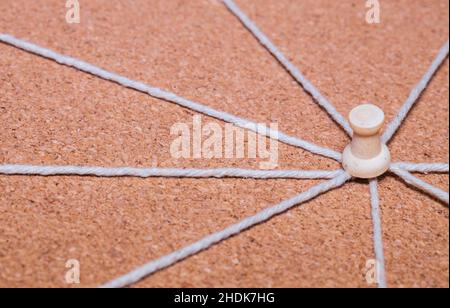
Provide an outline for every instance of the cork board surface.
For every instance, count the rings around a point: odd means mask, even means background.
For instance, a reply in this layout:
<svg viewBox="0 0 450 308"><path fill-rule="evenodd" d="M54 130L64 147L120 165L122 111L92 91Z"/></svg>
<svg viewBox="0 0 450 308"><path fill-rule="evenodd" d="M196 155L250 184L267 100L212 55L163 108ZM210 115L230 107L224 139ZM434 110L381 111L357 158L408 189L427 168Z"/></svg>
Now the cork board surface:
<svg viewBox="0 0 450 308"><path fill-rule="evenodd" d="M131 2L116 0L81 1L81 24L66 24L64 1L0 0L0 31L84 60L99 66L239 116L266 123L277 122L281 131L341 151L349 141L345 135L222 4L214 0L136 0ZM0 176L0 287L71 287L64 282L67 259L78 259L81 265L81 287L94 287L267 207L293 196L319 182L310 180L281 180L126 178ZM170 127L178 122L192 123L193 112L30 54L0 43L0 163L162 167L229 167L258 168L258 159L173 159L170 154ZM365 23L365 1L303 0L237 0L238 4L333 103L344 115L361 102L373 102L384 109L388 121L392 118L448 37L449 3L444 0L382 0L382 22L376 26ZM357 181L325 194L137 283L134 287L374 287L365 281L365 261L374 258L368 186L364 181ZM425 194L409 187L394 176L386 175L379 181L388 284L393 287L449 287L449 237L448 208ZM390 145L394 161L431 162L448 162L449 140L449 68L448 58ZM339 169L337 162L279 143L279 169ZM448 191L448 175L426 175L420 177ZM203 121L225 124L204 116Z"/></svg>

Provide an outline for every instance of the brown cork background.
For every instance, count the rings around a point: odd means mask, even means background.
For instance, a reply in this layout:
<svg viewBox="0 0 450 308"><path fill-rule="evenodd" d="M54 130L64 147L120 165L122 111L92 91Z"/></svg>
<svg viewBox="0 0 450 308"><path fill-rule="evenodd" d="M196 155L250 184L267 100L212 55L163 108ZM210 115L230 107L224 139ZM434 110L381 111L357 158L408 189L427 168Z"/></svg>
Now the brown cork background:
<svg viewBox="0 0 450 308"><path fill-rule="evenodd" d="M228 112L264 123L277 122L281 131L341 151L349 141L345 135L222 4L214 0L81 0L81 24L66 24L65 1L0 0L0 31L38 44ZM281 180L126 178L0 176L0 287L69 287L64 280L67 259L78 259L81 264L81 287L94 287L267 207L306 190L319 181L301 180ZM170 127L179 122L191 123L193 112L0 43L0 163L123 166L198 167L228 167L258 168L258 159L172 159L170 153ZM381 24L371 26L365 22L366 2L357 0L238 0L238 4L333 103L345 115L358 103L370 101L382 107L389 121L407 97L411 89L422 76L449 35L449 2L445 0L381 0ZM365 261L374 258L368 187L364 181L357 181L323 195L137 283L134 287L374 287L365 281ZM392 287L449 287L449 233L448 208L422 192L410 188L395 176L387 175L379 181L388 284ZM447 59L390 145L394 161L448 162L449 142L449 67ZM337 162L279 143L279 168L332 169L340 167ZM448 175L425 175L420 177L448 191ZM224 124L204 116L203 121Z"/></svg>

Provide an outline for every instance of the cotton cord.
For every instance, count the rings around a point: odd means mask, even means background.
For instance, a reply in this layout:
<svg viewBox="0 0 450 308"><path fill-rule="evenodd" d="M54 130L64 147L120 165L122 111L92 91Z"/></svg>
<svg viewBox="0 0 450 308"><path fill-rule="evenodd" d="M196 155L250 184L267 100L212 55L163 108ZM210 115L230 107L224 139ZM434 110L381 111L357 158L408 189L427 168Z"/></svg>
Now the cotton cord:
<svg viewBox="0 0 450 308"><path fill-rule="evenodd" d="M437 56L425 74L417 85L413 89L410 94L408 98L392 121L388 125L385 130L381 140L385 143L389 142L399 128L409 112L414 105L417 101L430 82L432 78L447 57L449 52L449 41L447 41L445 45L441 48Z"/></svg>
<svg viewBox="0 0 450 308"><path fill-rule="evenodd" d="M315 100L322 108L326 110L333 120L341 126L349 136L352 136L353 132L348 122L325 97L320 92L302 73L299 69L292 64L285 56L258 27L232 0L223 0L223 2L228 9L232 12L263 46L277 59L292 76Z"/></svg>
<svg viewBox="0 0 450 308"><path fill-rule="evenodd" d="M369 182L370 195L371 203L371 211L373 227L373 236L374 246L376 261L376 268L378 284L379 288L387 288L385 269L385 261L383 244L382 233L382 227L380 205L378 190L378 179L371 179Z"/></svg>
<svg viewBox="0 0 450 308"><path fill-rule="evenodd" d="M340 174L335 178L312 187L312 188L294 197L264 210L239 222L228 227L223 230L207 236L196 242L183 248L148 263L138 268L131 272L109 282L102 286L104 288L119 288L128 286L135 283L148 276L160 270L170 266L186 258L210 247L218 243L251 227L268 220L274 216L286 211L295 206L310 200L321 194L338 187L342 185L352 177L345 172L340 170Z"/></svg>
<svg viewBox="0 0 450 308"><path fill-rule="evenodd" d="M440 200L448 205L449 203L449 193L442 190L414 176L407 171L399 168L391 167L390 171L394 173L401 178L407 183L426 192L431 195Z"/></svg>
<svg viewBox="0 0 450 308"><path fill-rule="evenodd" d="M186 99L175 94L147 85L142 82L132 80L120 75L110 72L78 59L66 56L53 51L19 39L7 34L0 34L0 41L23 50L43 57L54 61L60 64L78 69L79 70L88 73L106 80L115 82L125 87L145 93L153 97L161 99L198 112L235 125L242 128L250 130L262 135L282 142L290 145L302 148L315 154L321 155L341 162L341 153L325 148L295 137L290 136L261 124L256 123L209 107Z"/></svg>
<svg viewBox="0 0 450 308"><path fill-rule="evenodd" d="M118 177L125 176L146 178L151 177L166 177L189 178L222 178L226 177L241 178L266 179L331 179L341 174L342 170L327 171L325 170L254 170L234 168L202 169L186 169L164 168L142 168L126 167L112 168L89 166L47 166L25 165L0 165L0 174L11 175L26 175L49 176L71 175L86 176L111 177Z"/></svg>
<svg viewBox="0 0 450 308"><path fill-rule="evenodd" d="M402 169L410 172L429 173L448 173L449 171L449 164L441 163L418 163L400 162L396 162L398 163L393 163L391 164L391 168Z"/></svg>

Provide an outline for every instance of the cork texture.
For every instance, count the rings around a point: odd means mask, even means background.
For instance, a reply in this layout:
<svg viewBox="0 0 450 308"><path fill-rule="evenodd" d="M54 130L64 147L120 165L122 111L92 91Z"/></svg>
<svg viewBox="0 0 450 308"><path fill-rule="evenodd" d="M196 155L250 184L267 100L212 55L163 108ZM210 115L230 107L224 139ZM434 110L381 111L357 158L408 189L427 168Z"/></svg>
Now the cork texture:
<svg viewBox="0 0 450 308"><path fill-rule="evenodd" d="M349 141L345 134L219 1L211 0L109 0L81 1L81 24L66 24L64 1L0 0L0 31L35 43L227 112L259 122L278 124L281 131L341 152ZM64 281L67 259L78 259L81 265L81 287L95 287L150 261L305 190L320 181L292 180L124 178L0 176L0 287L72 287ZM258 168L261 159L173 159L170 153L170 128L176 123L191 123L194 112L30 54L0 43L0 163L198 168L227 167ZM365 1L303 0L238 0L238 4L344 115L361 102L371 102L384 109L388 121L395 115L413 87L420 79L449 35L449 2L444 0L382 0L380 25L365 23ZM325 194L143 280L133 287L374 287L365 280L366 261L374 258L368 184L364 181L356 181ZM380 178L380 193L388 285L395 287L449 287L449 236L448 207L390 175ZM449 142L449 67L447 59L389 146L394 161L431 162L448 162ZM335 169L340 167L337 162L279 143L279 169ZM448 175L422 175L422 179L448 191ZM225 123L203 116L203 122Z"/></svg>

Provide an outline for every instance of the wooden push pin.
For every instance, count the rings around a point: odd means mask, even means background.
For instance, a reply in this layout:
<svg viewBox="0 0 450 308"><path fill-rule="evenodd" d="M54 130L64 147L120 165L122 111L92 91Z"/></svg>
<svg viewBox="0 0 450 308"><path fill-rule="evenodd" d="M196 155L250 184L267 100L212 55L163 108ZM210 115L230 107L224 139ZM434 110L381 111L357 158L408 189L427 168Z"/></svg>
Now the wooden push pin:
<svg viewBox="0 0 450 308"><path fill-rule="evenodd" d="M380 131L384 122L384 112L377 106L370 104L362 104L353 109L349 115L349 121L354 133L352 141L345 149L343 153L343 166L346 171L354 177L367 179L379 176L386 172L390 166L391 158L389 150L386 145L381 142Z"/></svg>

